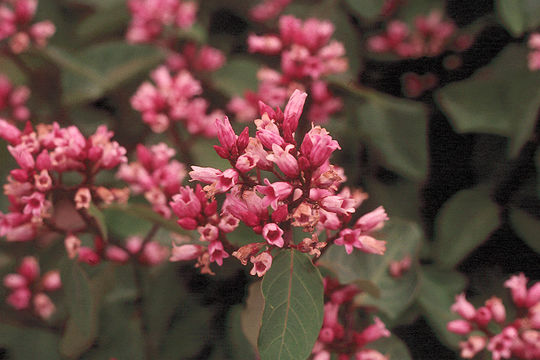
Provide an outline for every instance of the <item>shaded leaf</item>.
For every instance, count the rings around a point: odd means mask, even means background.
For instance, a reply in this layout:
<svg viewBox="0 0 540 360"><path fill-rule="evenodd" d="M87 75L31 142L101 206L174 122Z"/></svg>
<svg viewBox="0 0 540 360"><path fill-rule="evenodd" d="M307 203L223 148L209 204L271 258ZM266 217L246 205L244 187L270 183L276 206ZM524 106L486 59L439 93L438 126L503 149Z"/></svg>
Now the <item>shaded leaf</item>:
<svg viewBox="0 0 540 360"><path fill-rule="evenodd" d="M535 28L540 25L540 2L533 0L496 0L496 11L502 23L510 32L514 37L518 37L527 31Z"/></svg>
<svg viewBox="0 0 540 360"><path fill-rule="evenodd" d="M435 259L440 266L446 268L452 268L467 256L473 250L487 240L490 234L499 227L499 221L498 206L491 201L488 190L484 186L471 189L463 190L457 193L448 200L443 206L439 212L435 221L435 238L434 243Z"/></svg>
<svg viewBox="0 0 540 360"><path fill-rule="evenodd" d="M52 360L60 360L61 358L58 349L59 336L50 331L46 331L27 327L17 327L0 322L0 348L6 348L8 357L6 359L22 360L29 359Z"/></svg>
<svg viewBox="0 0 540 360"><path fill-rule="evenodd" d="M439 270L434 267L425 267L422 269L423 279L418 298L418 303L422 310L423 315L428 323L435 332L440 340L446 345L453 348L457 348L461 337L446 330L446 326L448 322L458 317L449 310L454 301L455 296L464 290L465 284L465 277L458 272L446 270Z"/></svg>
<svg viewBox="0 0 540 360"><path fill-rule="evenodd" d="M130 79L149 70L160 63L164 56L162 52L153 47L145 45L131 45L120 41L118 42L108 42L88 47L76 55L72 55L62 49L50 46L43 49L43 53L51 60L60 66L62 74L63 102L68 105L73 105L95 100L103 95L108 91L113 89Z"/></svg>
<svg viewBox="0 0 540 360"><path fill-rule="evenodd" d="M361 138L373 149L379 154L383 165L405 177L418 181L424 180L427 172L427 111L423 104L416 102L392 97L388 95L372 92L365 102L358 106L358 121Z"/></svg>
<svg viewBox="0 0 540 360"><path fill-rule="evenodd" d="M216 71L213 75L213 81L215 86L222 92L231 97L234 96L243 96L246 90L251 90L256 91L258 82L257 77L257 72L260 67L259 63L252 59L240 57L231 57L224 66Z"/></svg>
<svg viewBox="0 0 540 360"><path fill-rule="evenodd" d="M169 231L181 234L185 234L185 232L175 221L167 219L153 211L148 205L139 204L135 204L111 204L107 209L123 211L128 214L148 221L159 225L165 229L169 230Z"/></svg>
<svg viewBox="0 0 540 360"><path fill-rule="evenodd" d="M540 219L524 211L519 209L513 208L510 212L510 219L512 227L520 238L529 246L538 253L540 253Z"/></svg>
<svg viewBox="0 0 540 360"><path fill-rule="evenodd" d="M361 1L355 0L345 0L346 4L350 7L353 12L359 15L363 18L371 19L376 17L381 14L381 11L384 4L384 0L365 0Z"/></svg>
<svg viewBox="0 0 540 360"><path fill-rule="evenodd" d="M241 321L242 311L243 313L242 305L237 305L232 307L229 313L227 321L227 338L230 344L229 352L229 358L235 360L256 359L255 352L255 347L248 345L248 340L242 330Z"/></svg>
<svg viewBox="0 0 540 360"><path fill-rule="evenodd" d="M257 342L259 331L261 326L264 307L264 298L262 292L262 281L256 281L248 287L248 295L245 306L240 315L240 323L242 331L247 340L256 350L257 346Z"/></svg>
<svg viewBox="0 0 540 360"><path fill-rule="evenodd" d="M258 349L262 360L277 359L304 359L308 357L318 336L323 321L323 287L321 275L308 256L293 250L285 250L275 257L271 269L265 274L262 284L262 291L265 301L262 323L258 340Z"/></svg>
<svg viewBox="0 0 540 360"><path fill-rule="evenodd" d="M372 344L370 344L370 348L377 350L390 359L411 360L412 358L408 349L406 345L397 336L391 336L387 338L382 338L376 341Z"/></svg>
<svg viewBox="0 0 540 360"><path fill-rule="evenodd" d="M470 78L449 84L437 92L436 97L442 109L449 118L455 130L460 133L487 133L509 137L508 153L512 157L517 156L522 147L530 137L536 123L537 113L540 106L540 73L529 71L527 65L527 49L523 46L512 44L504 49L489 65L479 70Z"/></svg>
<svg viewBox="0 0 540 360"><path fill-rule="evenodd" d="M361 280L372 284L380 291L380 296L372 291L359 295L356 300L362 304L373 305L377 307L392 319L396 317L412 303L417 292L419 279L417 258L423 235L421 229L414 223L393 217L376 237L387 241L387 250L383 256L363 253L357 250L348 255L343 247L334 245L321 258L320 263L332 269L337 275L340 283L349 283ZM412 258L412 267L399 278L393 278L389 273L389 266L391 262L400 260L408 255ZM364 286L363 290L367 291L370 289Z"/></svg>
<svg viewBox="0 0 540 360"><path fill-rule="evenodd" d="M101 236L105 242L107 241L108 237L107 225L103 214L99 208L98 208L92 203L88 209L88 213L94 218L100 232Z"/></svg>

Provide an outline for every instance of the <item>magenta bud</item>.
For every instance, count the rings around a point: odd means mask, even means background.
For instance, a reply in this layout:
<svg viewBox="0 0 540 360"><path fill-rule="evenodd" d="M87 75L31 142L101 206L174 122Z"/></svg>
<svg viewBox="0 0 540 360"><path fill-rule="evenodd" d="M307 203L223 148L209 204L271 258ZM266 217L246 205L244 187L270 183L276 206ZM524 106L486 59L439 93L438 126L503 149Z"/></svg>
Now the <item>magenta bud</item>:
<svg viewBox="0 0 540 360"><path fill-rule="evenodd" d="M95 162L102 158L103 153L103 149L99 147L93 146L89 149L88 153L88 157L90 161Z"/></svg>
<svg viewBox="0 0 540 360"><path fill-rule="evenodd" d="M238 137L236 144L238 149L239 154L243 153L249 143L249 129L250 128L246 127L244 129Z"/></svg>
<svg viewBox="0 0 540 360"><path fill-rule="evenodd" d="M52 167L52 163L49 154L47 151L48 150L44 150L37 156L36 161L36 168L41 171L42 170L50 170Z"/></svg>
<svg viewBox="0 0 540 360"><path fill-rule="evenodd" d="M27 171L26 171L22 169L15 169L10 171L10 174L13 179L19 182L24 182L28 181L28 176Z"/></svg>
<svg viewBox="0 0 540 360"><path fill-rule="evenodd" d="M193 218L181 218L183 219L179 219L177 222L180 226L186 230L194 230L196 229L198 225L197 221Z"/></svg>
<svg viewBox="0 0 540 360"><path fill-rule="evenodd" d="M298 159L298 164L301 171L305 171L309 169L311 165L309 161L306 157L302 156Z"/></svg>
<svg viewBox="0 0 540 360"><path fill-rule="evenodd" d="M204 214L207 216L211 216L216 213L217 209L217 202L218 201L214 200L206 206L204 210Z"/></svg>
<svg viewBox="0 0 540 360"><path fill-rule="evenodd" d="M224 148L220 146L216 145L214 145L214 148L216 152L220 157L224 159L228 159L230 155L228 151Z"/></svg>
<svg viewBox="0 0 540 360"><path fill-rule="evenodd" d="M278 223L285 221L289 213L287 205L283 204L284 205L279 206L271 215L273 222Z"/></svg>

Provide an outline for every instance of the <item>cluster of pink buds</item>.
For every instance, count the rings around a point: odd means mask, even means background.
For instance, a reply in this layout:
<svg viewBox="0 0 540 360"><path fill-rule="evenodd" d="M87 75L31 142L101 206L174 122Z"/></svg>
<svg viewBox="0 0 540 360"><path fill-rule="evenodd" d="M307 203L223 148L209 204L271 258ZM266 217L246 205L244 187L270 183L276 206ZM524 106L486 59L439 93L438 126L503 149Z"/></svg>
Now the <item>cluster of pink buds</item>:
<svg viewBox="0 0 540 360"><path fill-rule="evenodd" d="M137 145L137 161L121 165L117 174L118 178L128 183L133 193L138 194L143 194L149 203L153 206L153 210L160 214L166 218L170 218L171 212L168 203L171 199L173 195L177 193L186 174L184 165L176 160L171 160L175 154L175 150L169 147L165 143L161 143L148 148L141 144Z"/></svg>
<svg viewBox="0 0 540 360"><path fill-rule="evenodd" d="M212 72L222 67L225 62L225 55L219 50L210 46L206 45L199 47L192 42L185 44L180 53L174 52L167 57L167 67L172 71L177 72L186 69L193 72Z"/></svg>
<svg viewBox="0 0 540 360"><path fill-rule="evenodd" d="M400 260L395 261L391 261L389 265L389 272L392 277L397 278L401 277L401 276L409 270L412 264L412 260L410 256L411 255L407 255Z"/></svg>
<svg viewBox="0 0 540 360"><path fill-rule="evenodd" d="M450 309L457 313L462 319L452 321L447 324L448 330L459 335L469 335L468 340L460 343L461 353L462 358L472 358L477 354L485 349L491 352L493 360L514 358L521 359L540 359L540 282L527 289L528 279L521 273L512 277L503 284L511 290L512 299L516 309L516 318L511 322L507 320L505 307L499 298L493 297L486 301L484 305L477 309L467 301L464 294L456 295L456 301Z"/></svg>
<svg viewBox="0 0 540 360"><path fill-rule="evenodd" d="M46 45L48 40L55 32L55 27L53 23L49 21L43 21L32 24L31 22L35 14L38 5L37 0L2 0L0 3L0 41L8 39L9 47L13 53L21 53L27 50L31 43L41 48Z"/></svg>
<svg viewBox="0 0 540 360"><path fill-rule="evenodd" d="M394 13L395 13L398 8L405 3L406 0L385 0L385 1L381 10L381 15L385 17L389 17Z"/></svg>
<svg viewBox="0 0 540 360"><path fill-rule="evenodd" d="M43 319L48 319L55 312L56 308L52 301L45 292L51 292L60 289L62 285L60 275L57 270L53 270L46 273L40 277L40 268L37 259L29 255L23 259L16 273L11 273L6 275L3 280L4 286L11 290L11 294L7 298L7 303L14 308L18 310L30 309L32 303L34 313Z"/></svg>
<svg viewBox="0 0 540 360"><path fill-rule="evenodd" d="M528 42L528 46L531 50L528 56L528 66L531 71L535 71L540 69L540 33L534 33L530 35Z"/></svg>
<svg viewBox="0 0 540 360"><path fill-rule="evenodd" d="M2 115L9 119L19 121L24 121L28 120L30 116L30 112L26 105L28 99L31 91L25 86L21 86L15 87L5 75L0 74L0 115Z"/></svg>
<svg viewBox="0 0 540 360"><path fill-rule="evenodd" d="M444 20L442 12L434 10L426 16L418 16L415 20L413 29L410 29L408 25L401 21L395 20L388 23L385 33L370 37L367 44L369 50L378 53L393 53L403 58L419 58L424 56L431 57L439 55L444 51L450 48L456 51L463 51L470 47L472 40L470 36L466 35L456 35L457 28L454 22L450 20Z"/></svg>
<svg viewBox="0 0 540 360"><path fill-rule="evenodd" d="M3 188L10 201L9 213L0 215L0 236L6 236L8 241L28 241L35 238L37 229L43 224L43 220L51 215L53 192L64 191L72 196L76 209L88 209L92 200L106 204L116 201L127 201L129 194L125 189L110 189L94 186L94 178L102 169L111 169L126 161L126 150L116 142L111 140L113 133L107 130L106 126L100 126L87 140L74 125L63 129L56 123L50 125L38 124L35 131L29 122L23 131L22 131L0 118L0 137L9 142L8 149L20 168L9 171L8 182ZM62 174L69 171L76 171L84 178L79 185L67 186L62 182Z"/></svg>
<svg viewBox="0 0 540 360"><path fill-rule="evenodd" d="M423 93L432 89L436 87L438 83L438 79L436 75L430 72L423 75L420 75L412 72L408 72L403 75L401 79L403 92L407 97L411 98L415 98L420 97Z"/></svg>
<svg viewBox="0 0 540 360"><path fill-rule="evenodd" d="M342 43L336 40L330 40L334 30L334 26L331 22L310 18L303 22L291 15L280 16L279 25L279 35L250 35L248 39L249 52L269 55L281 55L281 72L265 68L261 69L258 74L259 86L257 93L247 91L243 98L239 97L233 98L227 107L241 121L249 121L256 115L259 100L273 107L282 106L295 89L301 89L310 93L312 103L308 112L308 119L315 123L325 123L331 115L342 108L342 100L331 95L326 82L322 80L323 76L347 71L348 64L345 56L345 49Z"/></svg>
<svg viewBox="0 0 540 360"><path fill-rule="evenodd" d="M128 7L131 13L132 17L126 37L129 42L134 43L148 43L157 40L165 40L168 38L175 38L178 29L185 29L191 27L196 19L197 5L195 2L178 0L128 0Z"/></svg>
<svg viewBox="0 0 540 360"><path fill-rule="evenodd" d="M383 322L377 317L374 318L374 324L368 326L359 332L355 330L356 326L350 320L354 320L354 316L351 312L358 310L353 303L354 297L361 292L355 285L342 285L336 280L329 278L325 278L324 281L325 302L323 324L316 342L312 351L313 356L313 360L330 360L332 354L338 354L338 359L350 359L353 355L355 360L388 360L388 358L376 350L363 348L367 345L383 337L389 337L391 334L386 328ZM345 317L346 327L340 322L340 313ZM340 312L340 309L346 310Z"/></svg>
<svg viewBox="0 0 540 360"><path fill-rule="evenodd" d="M193 166L189 174L191 179L207 184L203 189L199 184L194 191L191 187L183 187L170 204L173 211L179 218L178 223L186 230L198 229L201 244L187 244L173 248L173 260L199 259L198 265L207 271L209 262L216 262L220 265L234 247L225 237L241 222L263 237L264 241L249 244L234 251L233 255L246 265L249 260L255 265L252 273L262 276L271 265L271 251L282 248L292 248L317 256L326 244L344 245L348 254L355 248L368 253L382 254L385 250L385 243L370 236L371 232L379 229L387 218L385 211L381 207L363 216L349 229L353 213L367 196L360 192L351 192L348 188L338 189L345 179L342 169L330 164L329 159L333 152L340 148L338 142L332 138L326 130L317 125L308 131L299 144L295 134L307 95L296 89L283 112L279 108L275 110L261 102L260 107L261 118L254 121L257 128L256 137L250 137L248 127L244 129L240 135L236 135L227 118L217 120L216 125L220 146L214 146L218 155L229 161L232 167L223 171L214 168ZM298 242L292 240L292 227L299 227L312 235ZM227 194L219 213L215 197L219 194ZM318 242L321 235L326 237L326 242ZM263 172L269 173L269 177L263 178Z"/></svg>
<svg viewBox="0 0 540 360"><path fill-rule="evenodd" d="M193 77L191 73L184 69L173 75L166 66L160 66L150 74L154 84L148 81L143 83L131 99L131 104L134 109L142 113L143 121L149 125L153 131L159 133L163 132L176 122L182 122L190 134L211 137L215 137L217 131L214 125L215 118L224 116L221 111L217 110L207 113L209 104L205 99L199 96L202 92L201 83Z"/></svg>
<svg viewBox="0 0 540 360"><path fill-rule="evenodd" d="M156 241L152 241L144 242L144 239L138 236L133 236L126 239L124 247L114 245L110 245L106 248L105 253L106 258L111 261L122 264L128 262L130 258L135 258L139 263L152 266L160 264L168 258L169 254L169 249Z"/></svg>
<svg viewBox="0 0 540 360"><path fill-rule="evenodd" d="M263 0L262 2L253 7L250 11L250 16L252 20L259 22L263 22L274 18L281 14L286 7L293 1L291 0Z"/></svg>

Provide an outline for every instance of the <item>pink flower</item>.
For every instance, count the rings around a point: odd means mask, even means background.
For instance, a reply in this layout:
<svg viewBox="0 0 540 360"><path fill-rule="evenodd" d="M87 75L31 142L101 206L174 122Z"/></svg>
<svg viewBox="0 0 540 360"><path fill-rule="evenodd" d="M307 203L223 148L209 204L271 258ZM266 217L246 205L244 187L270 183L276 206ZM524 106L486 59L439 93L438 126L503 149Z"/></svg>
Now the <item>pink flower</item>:
<svg viewBox="0 0 540 360"><path fill-rule="evenodd" d="M383 227L384 222L389 219L383 207L379 205L379 207L369 213L366 214L357 220L354 227L359 229L363 232L369 232L373 231L378 230Z"/></svg>
<svg viewBox="0 0 540 360"><path fill-rule="evenodd" d="M207 224L204 226L198 227L198 231L200 235L199 241L207 241L209 242L217 240L219 233L219 229L215 226L211 224Z"/></svg>
<svg viewBox="0 0 540 360"><path fill-rule="evenodd" d="M272 209L276 210L278 205L278 201L285 200L291 193L293 189L292 185L286 182L276 182L272 183L267 179L265 177L264 181L267 186L258 185L256 188L258 192L264 195L263 202L265 206L271 205Z"/></svg>
<svg viewBox="0 0 540 360"><path fill-rule="evenodd" d="M189 244L178 246L173 245L171 258L170 256L169 261L175 262L176 261L183 261L192 260L198 258L203 252L202 246L198 245Z"/></svg>
<svg viewBox="0 0 540 360"><path fill-rule="evenodd" d="M339 143L335 140L334 141L326 130L318 126L311 129L305 136L300 149L301 153L307 158L312 168L314 169L319 167L329 159L331 155L336 149L340 149Z"/></svg>
<svg viewBox="0 0 540 360"><path fill-rule="evenodd" d="M248 51L252 53L262 53L268 55L275 55L280 53L282 49L282 45L281 41L278 36L273 35L259 36L252 34L248 35Z"/></svg>
<svg viewBox="0 0 540 360"><path fill-rule="evenodd" d="M298 125L298 122L303 110L307 95L308 94L297 89L296 89L291 96L285 108L284 113L284 118L283 125L286 130L285 131L295 132Z"/></svg>
<svg viewBox="0 0 540 360"><path fill-rule="evenodd" d="M34 296L33 302L35 311L41 318L46 319L50 318L53 313L55 312L56 308L49 297L43 293L39 293Z"/></svg>
<svg viewBox="0 0 540 360"><path fill-rule="evenodd" d="M281 248L282 247L284 246L283 231L277 224L273 223L268 223L263 227L262 234L266 241L270 244Z"/></svg>
<svg viewBox="0 0 540 360"><path fill-rule="evenodd" d="M212 262L216 262L220 267L223 263L223 259L229 257L228 253L224 251L223 244L219 241L214 241L210 243L208 247L208 251L210 255L210 261Z"/></svg>
<svg viewBox="0 0 540 360"><path fill-rule="evenodd" d="M285 175L291 178L298 176L299 170L298 163L296 159L289 151L295 148L293 144L286 145L284 149L278 145L274 144L273 143L272 148L273 153L268 155L267 158L270 161L274 162Z"/></svg>
<svg viewBox="0 0 540 360"><path fill-rule="evenodd" d="M352 253L353 248L357 248L364 252L382 255L386 251L385 243L387 242L377 240L369 236L361 235L359 230L344 229L339 233L339 237L335 240L335 244L340 245L344 245L347 253L348 254Z"/></svg>
<svg viewBox="0 0 540 360"><path fill-rule="evenodd" d="M15 289L26 287L28 286L28 282L26 278L20 274L16 273L11 273L13 274L8 274L4 277L3 281L3 285L8 288L12 290L17 290Z"/></svg>
<svg viewBox="0 0 540 360"><path fill-rule="evenodd" d="M488 344L487 349L492 352L492 356L493 360L499 360L502 358L506 359L510 357L512 353L511 348L514 342L518 337L518 333L514 327L509 326L503 329L501 333L494 336L490 339Z"/></svg>
<svg viewBox="0 0 540 360"><path fill-rule="evenodd" d="M34 177L34 184L37 189L42 192L47 192L52 186L52 180L50 176L49 175L47 170L42 170L39 174L35 174Z"/></svg>
<svg viewBox="0 0 540 360"><path fill-rule="evenodd" d="M119 247L114 245L113 245L106 247L105 253L105 257L109 260L118 263L122 264L127 262L129 260L130 256L126 251Z"/></svg>
<svg viewBox="0 0 540 360"><path fill-rule="evenodd" d="M81 244L81 240L77 237L74 235L70 234L65 238L64 243L66 251L68 255L68 257L72 259L76 257L79 251Z"/></svg>
<svg viewBox="0 0 540 360"><path fill-rule="evenodd" d="M251 275L255 275L255 273L258 277L262 277L268 270L271 267L272 263L272 257L268 252L264 252L256 256L252 256L250 259L251 263L253 263L253 267L251 271L250 272Z"/></svg>
<svg viewBox="0 0 540 360"><path fill-rule="evenodd" d="M383 337L390 337L390 332L386 328L383 322L377 317L374 317L375 323L364 329L361 333L355 336L355 341L358 346L362 346L368 343L373 342Z"/></svg>
<svg viewBox="0 0 540 360"><path fill-rule="evenodd" d="M476 315L476 310L472 304L467 301L464 292L455 297L455 303L451 307L451 311L452 311L458 314L463 318L467 320L473 320Z"/></svg>
<svg viewBox="0 0 540 360"><path fill-rule="evenodd" d="M45 291L54 291L59 289L63 286L62 285L60 274L58 270L52 270L45 273L42 277L41 282Z"/></svg>
<svg viewBox="0 0 540 360"><path fill-rule="evenodd" d="M74 198L75 204L76 209L83 209L83 208L87 209L91 206L90 205L92 199L90 191L88 188L79 188Z"/></svg>
<svg viewBox="0 0 540 360"><path fill-rule="evenodd" d="M22 310L28 308L30 301L32 295L30 290L27 288L19 288L14 291L7 297L6 302L10 305L17 310Z"/></svg>
<svg viewBox="0 0 540 360"><path fill-rule="evenodd" d="M10 144L15 145L19 143L20 141L21 133L19 129L14 126L3 119L0 119L0 138L1 138L9 142Z"/></svg>
<svg viewBox="0 0 540 360"><path fill-rule="evenodd" d="M25 277L28 282L30 283L34 281L38 278L40 273L40 269L39 264L36 258L32 256L24 257L17 271L20 274Z"/></svg>
<svg viewBox="0 0 540 360"><path fill-rule="evenodd" d="M477 335L472 335L464 342L460 342L461 356L463 358L470 359L474 357L478 353L485 348L487 342L485 337Z"/></svg>
<svg viewBox="0 0 540 360"><path fill-rule="evenodd" d="M527 289L526 284L527 286L528 279L522 272L518 275L514 275L504 283L504 286L511 290L512 298L516 306L521 307L526 306L527 298Z"/></svg>
<svg viewBox="0 0 540 360"><path fill-rule="evenodd" d="M459 319L460 320L456 320L450 321L447 325L447 330L456 334L462 335L466 335L472 331L472 326L469 322L465 320Z"/></svg>
<svg viewBox="0 0 540 360"><path fill-rule="evenodd" d="M494 296L486 301L485 305L490 311L494 320L498 323L504 323L504 322L506 318L506 311L501 299L498 298Z"/></svg>
<svg viewBox="0 0 540 360"><path fill-rule="evenodd" d="M206 167L192 166L193 170L189 172L190 177L194 180L203 182L204 183L211 184L217 182L222 173L220 170L210 167Z"/></svg>
<svg viewBox="0 0 540 360"><path fill-rule="evenodd" d="M236 144L237 137L229 121L228 117L226 116L222 119L217 118L215 123L217 128L217 133L218 139L223 148L227 150L230 154Z"/></svg>

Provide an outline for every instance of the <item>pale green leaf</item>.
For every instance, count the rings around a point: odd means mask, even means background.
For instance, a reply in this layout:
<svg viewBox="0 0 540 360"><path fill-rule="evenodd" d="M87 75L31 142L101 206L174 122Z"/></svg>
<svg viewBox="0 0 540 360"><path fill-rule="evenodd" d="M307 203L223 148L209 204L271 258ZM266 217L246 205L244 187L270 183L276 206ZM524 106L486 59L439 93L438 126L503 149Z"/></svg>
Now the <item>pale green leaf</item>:
<svg viewBox="0 0 540 360"><path fill-rule="evenodd" d="M536 0L496 0L496 11L502 23L510 32L514 37L518 37L528 30L533 29L540 25L540 3Z"/></svg>
<svg viewBox="0 0 540 360"><path fill-rule="evenodd" d="M434 246L435 252L435 259L440 266L446 268L452 268L465 258L470 252L487 240L490 234L499 227L499 211L497 205L491 201L488 189L481 187L463 190L452 196L442 207L437 216L435 223L435 236Z"/></svg>
<svg viewBox="0 0 540 360"><path fill-rule="evenodd" d="M274 258L272 266L263 278L262 290L265 301L262 323L258 340L258 349L262 360L306 359L309 355L318 336L323 321L323 287L321 275L308 256L291 249L283 251Z"/></svg>

